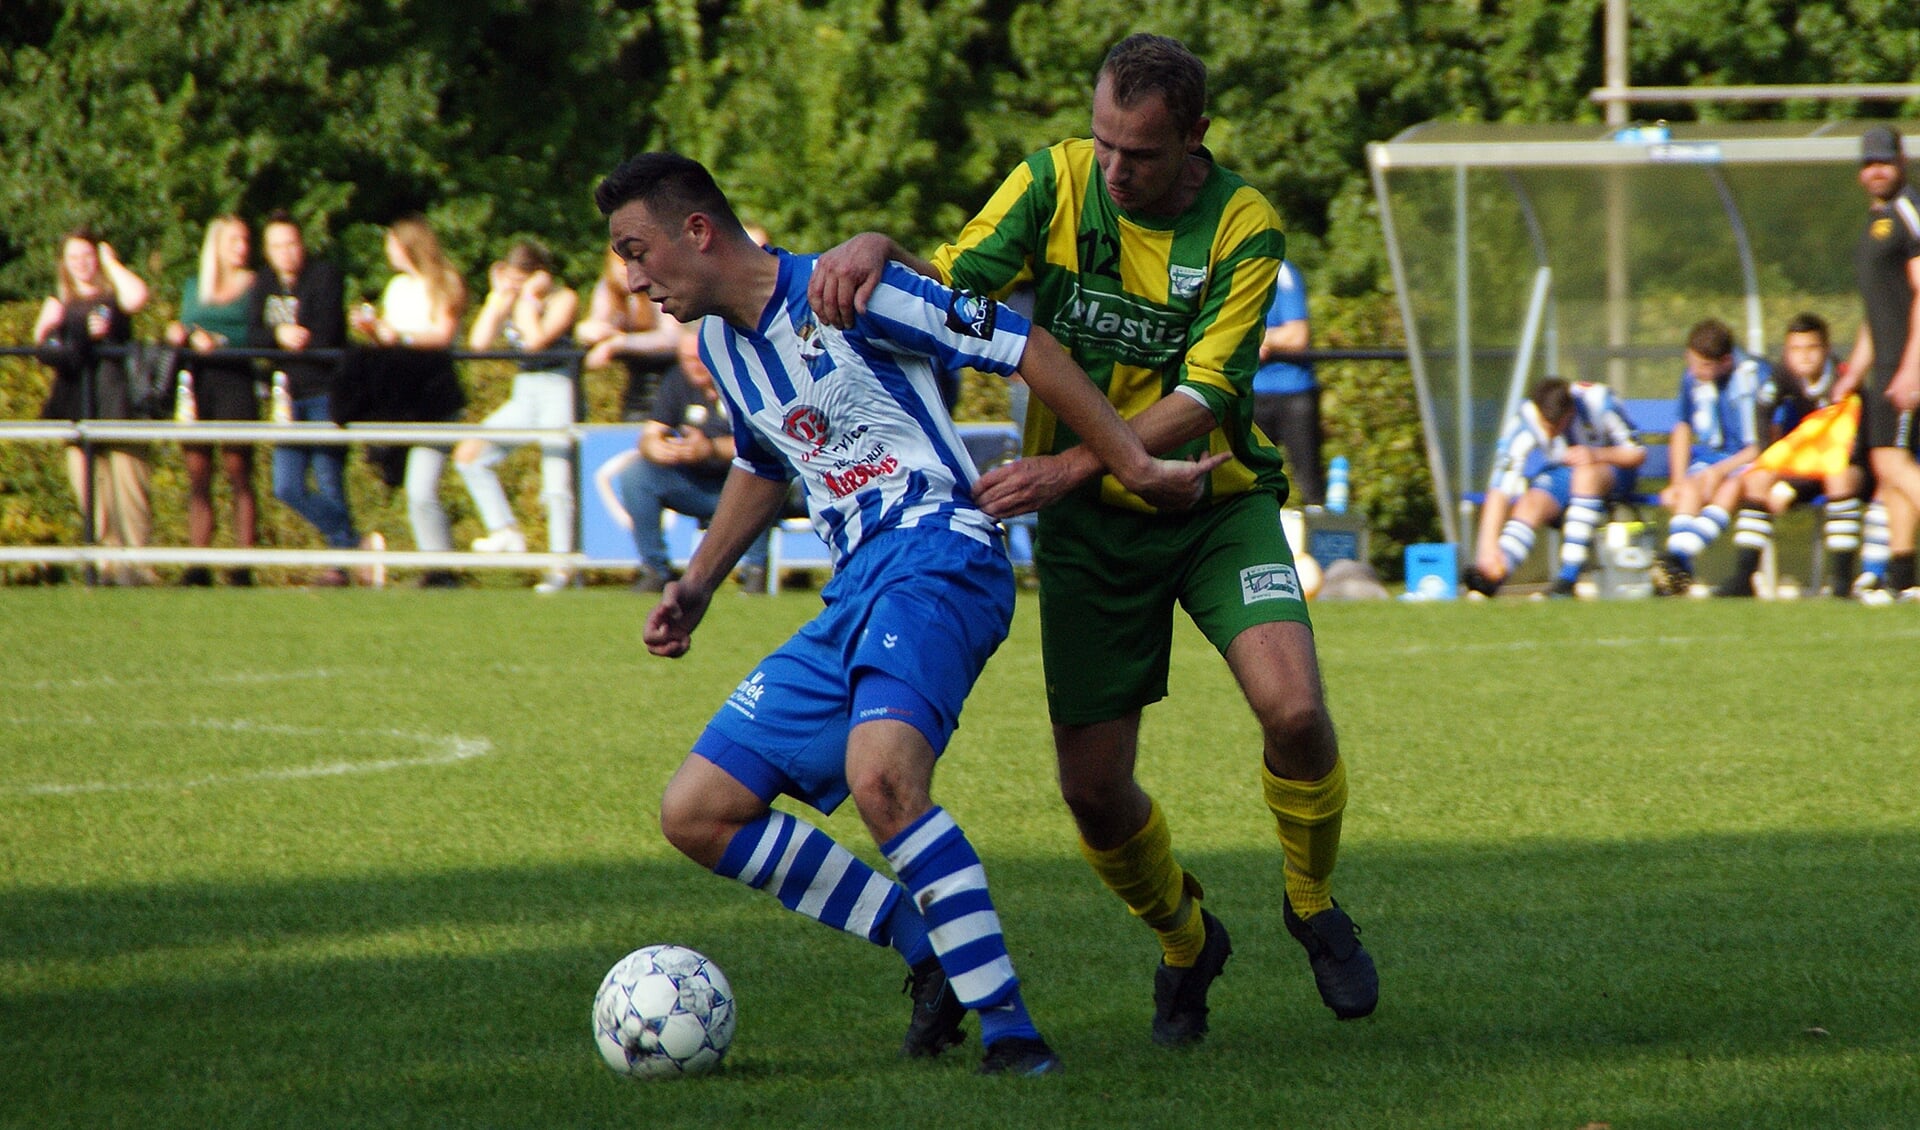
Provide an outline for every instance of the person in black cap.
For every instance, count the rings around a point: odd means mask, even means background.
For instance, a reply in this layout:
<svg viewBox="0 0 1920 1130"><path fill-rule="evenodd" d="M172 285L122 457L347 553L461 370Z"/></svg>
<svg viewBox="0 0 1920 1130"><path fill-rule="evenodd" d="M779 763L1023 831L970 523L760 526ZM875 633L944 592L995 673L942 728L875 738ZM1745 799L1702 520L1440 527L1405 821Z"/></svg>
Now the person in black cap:
<svg viewBox="0 0 1920 1130"><path fill-rule="evenodd" d="M1835 385L1836 400L1857 389L1863 401L1858 446L1877 481L1920 508L1920 465L1914 458L1920 442L1914 411L1920 407L1920 196L1907 182L1900 134L1887 127L1872 127L1862 135L1860 182L1870 196L1869 221L1854 254L1855 276L1863 298L1865 320L1843 378ZM1885 587L1896 594L1915 585L1914 557L1910 547L1890 560Z"/></svg>

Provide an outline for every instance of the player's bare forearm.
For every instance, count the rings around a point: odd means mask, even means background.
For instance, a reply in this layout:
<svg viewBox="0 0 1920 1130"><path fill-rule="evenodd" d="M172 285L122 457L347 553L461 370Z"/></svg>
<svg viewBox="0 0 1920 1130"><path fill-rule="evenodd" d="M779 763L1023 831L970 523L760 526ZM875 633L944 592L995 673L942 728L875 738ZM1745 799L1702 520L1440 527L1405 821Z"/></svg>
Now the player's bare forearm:
<svg viewBox="0 0 1920 1130"><path fill-rule="evenodd" d="M1601 461L1618 468L1629 469L1641 467L1645 463L1646 453L1645 448L1636 444L1628 444L1608 447L1601 450Z"/></svg>
<svg viewBox="0 0 1920 1130"><path fill-rule="evenodd" d="M1082 440L1081 446L1099 465L1114 474L1123 485L1157 507L1184 507L1198 500L1204 475L1227 459L1225 452L1194 463L1158 460L1151 455L1140 438L1046 329L1034 326L1019 367L1031 390Z"/></svg>
<svg viewBox="0 0 1920 1130"><path fill-rule="evenodd" d="M1669 444L1669 480L1676 483L1685 477L1687 469L1691 464L1692 456L1692 432L1689 424L1682 422L1675 425L1670 435Z"/></svg>
<svg viewBox="0 0 1920 1130"><path fill-rule="evenodd" d="M1898 410L1909 411L1920 406L1920 319L1920 298L1920 260L1915 260L1911 270L1914 297L1909 315L1909 331L1899 363L1888 385L1887 394L1889 400Z"/></svg>
<svg viewBox="0 0 1920 1130"><path fill-rule="evenodd" d="M778 516L784 505L788 490L786 483L765 479L736 467L730 470L713 518L680 583L699 587L710 594L729 573L747 549Z"/></svg>
<svg viewBox="0 0 1920 1130"><path fill-rule="evenodd" d="M1486 493L1481 512L1476 540L1475 564L1491 577L1503 578L1505 573L1504 558L1499 548L1498 539L1510 510L1510 501L1504 491L1491 490Z"/></svg>

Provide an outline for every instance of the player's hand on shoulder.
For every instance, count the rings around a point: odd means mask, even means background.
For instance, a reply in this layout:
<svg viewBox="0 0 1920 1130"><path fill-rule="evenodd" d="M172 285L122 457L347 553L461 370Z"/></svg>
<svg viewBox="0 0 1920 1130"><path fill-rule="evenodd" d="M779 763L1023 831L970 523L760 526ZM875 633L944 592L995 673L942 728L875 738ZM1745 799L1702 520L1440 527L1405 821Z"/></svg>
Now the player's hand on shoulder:
<svg viewBox="0 0 1920 1130"><path fill-rule="evenodd" d="M1184 510L1196 504L1202 498L1208 474L1231 459L1231 452L1221 452L1196 460L1155 459L1148 462L1146 474L1135 483L1122 479L1123 485L1160 510Z"/></svg>
<svg viewBox="0 0 1920 1130"><path fill-rule="evenodd" d="M842 329L850 328L866 308L868 299L879 282L889 258L890 238L879 233L867 232L852 237L821 255L815 265L808 287L808 300L816 316L824 323Z"/></svg>

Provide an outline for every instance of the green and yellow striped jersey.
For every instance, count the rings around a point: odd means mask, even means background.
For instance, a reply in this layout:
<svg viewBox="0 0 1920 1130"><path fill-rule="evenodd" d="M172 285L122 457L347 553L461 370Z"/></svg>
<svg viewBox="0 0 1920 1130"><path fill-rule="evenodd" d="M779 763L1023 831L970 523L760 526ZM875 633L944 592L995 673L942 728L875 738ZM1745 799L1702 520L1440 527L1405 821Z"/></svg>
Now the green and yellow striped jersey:
<svg viewBox="0 0 1920 1130"><path fill-rule="evenodd" d="M1028 278L1035 288L1034 319L1062 342L1124 417L1131 417L1181 388L1203 400L1221 422L1214 432L1168 454L1178 458L1229 450L1236 456L1212 473L1208 495L1215 500L1261 488L1286 495L1279 451L1252 423L1252 386L1266 314L1285 247L1277 215L1267 200L1241 178L1215 164L1192 205L1175 220L1124 215L1110 199L1095 164L1091 139L1071 139L1035 154L1014 170L955 242L939 248L932 261L944 281L956 288L1003 297ZM1037 398L1030 405L1025 433L1027 454L1058 453L1079 441ZM1106 475L1099 486L1102 502L1145 511L1154 509Z"/></svg>

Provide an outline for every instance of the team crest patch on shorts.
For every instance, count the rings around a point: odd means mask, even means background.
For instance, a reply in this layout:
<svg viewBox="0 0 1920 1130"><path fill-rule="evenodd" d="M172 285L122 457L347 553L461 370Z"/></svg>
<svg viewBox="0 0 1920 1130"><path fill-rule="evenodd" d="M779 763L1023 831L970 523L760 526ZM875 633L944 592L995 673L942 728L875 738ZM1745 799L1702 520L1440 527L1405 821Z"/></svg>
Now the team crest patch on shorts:
<svg viewBox="0 0 1920 1130"><path fill-rule="evenodd" d="M1249 605L1263 601L1281 599L1303 601L1302 590L1294 567L1286 564L1252 566L1242 570L1240 576L1243 604Z"/></svg>

